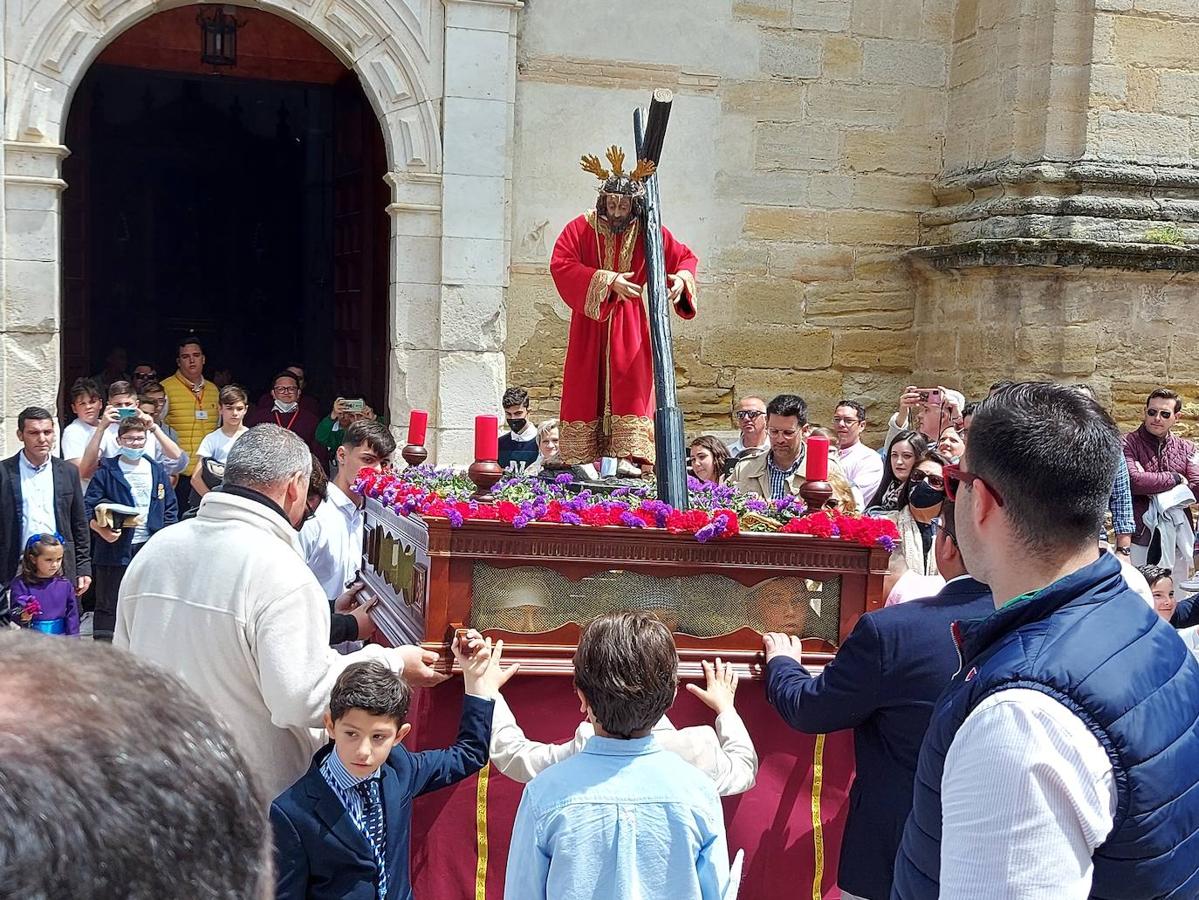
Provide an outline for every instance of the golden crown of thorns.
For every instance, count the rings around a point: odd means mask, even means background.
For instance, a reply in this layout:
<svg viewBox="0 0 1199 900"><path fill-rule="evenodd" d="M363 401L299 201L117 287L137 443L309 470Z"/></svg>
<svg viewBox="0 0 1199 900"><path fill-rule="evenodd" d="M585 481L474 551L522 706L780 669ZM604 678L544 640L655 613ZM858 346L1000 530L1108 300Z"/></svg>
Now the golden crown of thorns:
<svg viewBox="0 0 1199 900"><path fill-rule="evenodd" d="M624 177L636 182L642 182L656 172L656 165L650 160L638 160L634 169L626 173L623 168L625 160L625 152L614 144L606 150L606 157L611 169L603 167L598 157L594 155L584 155L581 159L581 168L597 177L602 183L613 177L619 178Z"/></svg>

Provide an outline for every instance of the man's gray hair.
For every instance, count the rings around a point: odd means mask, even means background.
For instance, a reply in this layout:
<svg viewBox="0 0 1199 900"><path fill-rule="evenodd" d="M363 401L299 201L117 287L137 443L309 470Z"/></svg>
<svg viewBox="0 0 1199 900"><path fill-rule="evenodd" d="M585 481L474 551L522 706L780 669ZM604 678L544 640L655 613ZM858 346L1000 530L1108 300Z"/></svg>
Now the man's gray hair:
<svg viewBox="0 0 1199 900"><path fill-rule="evenodd" d="M307 481L311 475L312 455L308 447L297 434L275 424L261 424L251 428L235 442L229 452L225 467L223 483L255 489L280 485L299 475Z"/></svg>

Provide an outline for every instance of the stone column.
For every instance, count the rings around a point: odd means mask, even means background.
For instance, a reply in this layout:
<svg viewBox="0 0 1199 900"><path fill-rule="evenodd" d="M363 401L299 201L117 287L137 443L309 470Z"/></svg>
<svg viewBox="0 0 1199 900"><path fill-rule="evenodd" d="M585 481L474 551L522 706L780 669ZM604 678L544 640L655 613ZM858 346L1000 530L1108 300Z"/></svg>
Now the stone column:
<svg viewBox="0 0 1199 900"><path fill-rule="evenodd" d="M418 172L390 172L385 177L392 189L392 203L387 207L391 218L391 314L390 405L391 421L401 446L406 442L408 414L413 409L436 410L438 399L439 330L441 279L441 175ZM437 459L438 430L430 429L426 442L432 459Z"/></svg>
<svg viewBox="0 0 1199 900"><path fill-rule="evenodd" d="M912 252L919 289L915 322L918 382L961 385L969 396L983 396L989 382L1001 377L1089 381L1124 426L1134 426L1147 392L1164 383L1193 399L1199 376L1194 349L1199 340L1193 309L1199 278L1199 173L1195 170L1199 107L1194 100L1199 73L1193 50L1199 35L1199 5L1145 0L1048 0L1038 3L958 1L954 21L945 170L933 184L938 206L921 216L921 246Z"/></svg>
<svg viewBox="0 0 1199 900"><path fill-rule="evenodd" d="M511 190L516 67L516 26L520 0L445 0L445 94L443 114L443 142L441 277L438 386L438 463L468 463L473 456L472 433L475 414L500 413L500 398L505 385L505 296L510 258L509 201Z"/></svg>
<svg viewBox="0 0 1199 900"><path fill-rule="evenodd" d="M36 405L56 409L59 368L60 281L59 266L59 193L66 185L59 175L60 162L67 154L67 148L56 145L9 141L4 144L3 194L3 229L0 239L4 264L0 294L4 299L0 345L3 349L0 393L3 398L0 445L8 452L15 445L16 416L25 406Z"/></svg>

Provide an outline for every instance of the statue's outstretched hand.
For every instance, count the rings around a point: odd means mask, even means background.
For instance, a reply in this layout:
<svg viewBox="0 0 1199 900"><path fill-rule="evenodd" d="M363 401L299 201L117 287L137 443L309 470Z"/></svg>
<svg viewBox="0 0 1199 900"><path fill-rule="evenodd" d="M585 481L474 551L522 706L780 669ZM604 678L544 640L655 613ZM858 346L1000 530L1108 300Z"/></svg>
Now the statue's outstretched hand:
<svg viewBox="0 0 1199 900"><path fill-rule="evenodd" d="M675 303L682 294L685 287L685 283L682 277L676 274L670 274L668 277L668 297L671 303Z"/></svg>

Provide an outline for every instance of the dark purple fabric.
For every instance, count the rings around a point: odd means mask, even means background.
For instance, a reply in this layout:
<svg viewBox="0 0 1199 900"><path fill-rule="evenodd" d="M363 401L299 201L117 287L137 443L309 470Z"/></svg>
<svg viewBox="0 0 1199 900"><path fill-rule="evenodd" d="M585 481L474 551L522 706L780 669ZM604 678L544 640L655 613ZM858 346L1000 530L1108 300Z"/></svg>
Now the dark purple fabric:
<svg viewBox="0 0 1199 900"><path fill-rule="evenodd" d="M13 621L19 621L19 611L24 608L31 599L36 599L42 611L35 617L33 621L44 621L62 618L65 622L67 635L79 635L79 608L74 589L70 582L60 576L48 582L28 584L19 576L12 581L10 588Z"/></svg>

